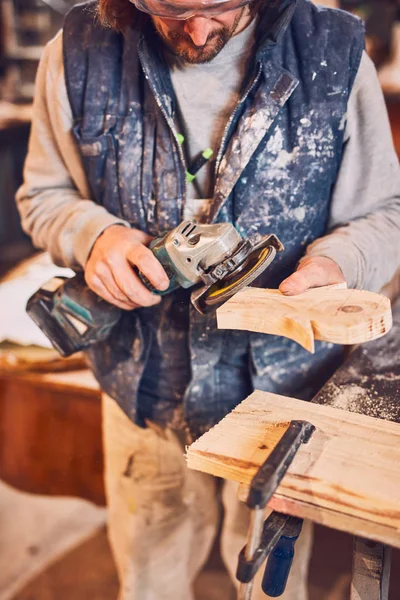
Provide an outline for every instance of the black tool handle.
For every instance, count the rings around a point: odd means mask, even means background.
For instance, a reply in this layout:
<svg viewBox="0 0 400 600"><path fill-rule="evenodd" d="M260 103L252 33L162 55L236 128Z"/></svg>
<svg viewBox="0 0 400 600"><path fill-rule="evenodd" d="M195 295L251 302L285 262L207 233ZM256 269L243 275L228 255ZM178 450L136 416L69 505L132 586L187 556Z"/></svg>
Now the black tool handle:
<svg viewBox="0 0 400 600"><path fill-rule="evenodd" d="M250 509L256 509L265 508L271 498L282 480L294 458L301 444L308 442L315 428L312 424L306 421L297 421L293 420L277 445L255 475L251 483L247 504Z"/></svg>
<svg viewBox="0 0 400 600"><path fill-rule="evenodd" d="M263 526L263 530L260 543L253 556L249 561L246 557L246 545L242 550L239 555L236 577L240 583L249 583L261 567L266 558L281 537L290 518L292 517L273 511L265 521Z"/></svg>
<svg viewBox="0 0 400 600"><path fill-rule="evenodd" d="M282 535L272 551L269 555L262 583L262 589L265 594L273 598L281 596L284 593L292 564L294 556L294 550L295 544L301 532L303 520L291 516Z"/></svg>

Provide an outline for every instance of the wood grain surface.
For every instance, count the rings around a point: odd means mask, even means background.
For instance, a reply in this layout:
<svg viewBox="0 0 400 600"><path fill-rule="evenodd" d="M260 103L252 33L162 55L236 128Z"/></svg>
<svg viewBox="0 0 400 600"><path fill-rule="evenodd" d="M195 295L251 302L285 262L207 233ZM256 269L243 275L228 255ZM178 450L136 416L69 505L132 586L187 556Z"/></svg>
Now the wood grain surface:
<svg viewBox="0 0 400 600"><path fill-rule="evenodd" d="M199 470L247 485L280 439L292 419L304 419L314 424L316 429L309 443L302 446L278 489L270 506L276 510L307 518L320 523L400 547L400 425L382 420L264 392L256 391L217 425L187 449L188 467Z"/></svg>
<svg viewBox="0 0 400 600"><path fill-rule="evenodd" d="M249 287L240 291L217 310L218 329L236 329L285 336L297 342L310 352L314 352L314 339L340 344L353 345L373 340L383 336L392 328L391 301L384 295L358 290L342 289L335 286L329 286L309 290L297 296L285 296L278 290L264 289Z"/></svg>

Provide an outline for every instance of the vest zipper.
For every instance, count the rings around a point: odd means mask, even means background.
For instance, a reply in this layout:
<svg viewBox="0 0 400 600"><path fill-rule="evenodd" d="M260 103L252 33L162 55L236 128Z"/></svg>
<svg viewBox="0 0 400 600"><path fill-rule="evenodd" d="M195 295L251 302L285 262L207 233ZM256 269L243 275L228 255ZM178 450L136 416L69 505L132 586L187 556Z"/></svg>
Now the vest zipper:
<svg viewBox="0 0 400 600"><path fill-rule="evenodd" d="M214 179L216 183L217 177L217 173L222 159L223 151L229 130L232 123L236 117L239 109L248 97L251 92L257 83L260 77L262 68L260 62L258 65L258 70L251 83L250 83L242 97L241 97L228 121L223 134L215 165Z"/></svg>
<svg viewBox="0 0 400 600"><path fill-rule="evenodd" d="M149 84L158 105L167 122L174 137L180 160L182 170L179 174L180 178L180 186L183 193L183 206L186 202L187 194L187 184L186 177L181 174L186 172L186 164L182 148L178 138L178 132L176 131L174 121L169 116L163 105L155 88L151 80L145 61L142 61L142 66L145 72L145 76ZM214 178L216 182L217 174L222 158L223 150L231 124L236 117L239 109L248 97L260 78L262 68L261 63L258 64L258 71L237 104L225 128L221 142L215 165Z"/></svg>
<svg viewBox="0 0 400 600"><path fill-rule="evenodd" d="M187 194L186 169L186 164L182 148L178 138L178 132L176 131L174 121L170 117L164 107L159 97L158 93L153 84L149 75L149 72L146 65L144 60L141 60L142 66L144 70L145 76L149 84L155 98L156 102L165 118L170 129L174 137L178 151L179 156L181 165L181 172L179 173L180 183L181 192L183 192L183 202L182 211L183 213L183 208L186 202ZM184 176L181 176L183 172Z"/></svg>

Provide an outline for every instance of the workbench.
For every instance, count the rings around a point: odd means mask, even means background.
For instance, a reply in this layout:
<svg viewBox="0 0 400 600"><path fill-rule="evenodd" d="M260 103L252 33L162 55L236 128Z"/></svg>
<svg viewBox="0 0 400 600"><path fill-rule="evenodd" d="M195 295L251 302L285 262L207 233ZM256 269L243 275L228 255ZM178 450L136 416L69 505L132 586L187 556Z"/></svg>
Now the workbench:
<svg viewBox="0 0 400 600"><path fill-rule="evenodd" d="M289 556L293 556L293 544L299 533L299 519L305 519L353 534L354 538L353 573L350 600L388 600L391 557L391 547L400 548L399 502L400 436L399 384L400 380L400 300L393 307L394 326L387 335L356 349L311 403L267 392L255 391L213 428L187 448L186 457L189 468L240 483L239 497L251 510L251 525L238 570L240 600L250 600L255 575L270 552L265 581L282 591L285 579L281 581L282 568L287 576L289 550L284 551L274 546L282 538L282 544L291 544ZM255 327L254 323L235 323L235 329ZM265 522L266 505L274 511ZM261 322L267 306L258 307ZM270 562L273 566L273 578L268 570ZM223 308L226 312L231 299ZM286 526L289 532L285 538Z"/></svg>
<svg viewBox="0 0 400 600"><path fill-rule="evenodd" d="M103 453L102 449L100 389L92 374L85 369L58 373L24 373L9 371L0 372L0 479L24 491L33 493L82 497L101 505L105 504L103 477Z"/></svg>
<svg viewBox="0 0 400 600"><path fill-rule="evenodd" d="M314 402L394 422L400 423L400 299L393 305L393 328L389 334L374 342L358 347L315 398ZM354 542L353 573L351 600L355 600L367 598L373 600L385 600L388 596L390 576L391 549L384 545L355 537Z"/></svg>
<svg viewBox="0 0 400 600"><path fill-rule="evenodd" d="M371 343L358 347L315 398L314 402L353 412L400 423L400 299L393 305L393 327L389 334ZM353 578L351 592L351 600L367 599L372 600L386 600L389 592L391 553L391 549L384 545L356 537L354 539Z"/></svg>

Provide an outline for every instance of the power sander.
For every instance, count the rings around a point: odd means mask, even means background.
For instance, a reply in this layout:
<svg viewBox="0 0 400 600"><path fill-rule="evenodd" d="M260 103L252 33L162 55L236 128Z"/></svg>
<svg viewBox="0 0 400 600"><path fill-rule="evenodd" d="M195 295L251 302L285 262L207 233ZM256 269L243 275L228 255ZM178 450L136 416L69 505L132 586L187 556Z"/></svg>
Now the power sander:
<svg viewBox="0 0 400 600"><path fill-rule="evenodd" d="M167 291L156 290L141 272L137 273L145 286L156 294L165 295L179 288L194 288L191 294L191 302L199 313L205 314L221 305L241 289L250 284L268 267L275 257L276 253L283 250L283 246L275 235L262 236L257 233L247 239L243 238L231 223L202 225L192 221L185 221L171 231L152 241L149 247L162 265L171 281ZM27 312L63 357L69 356L107 338L122 314L122 310L97 296L86 284L83 272L69 279L58 277L54 278L41 287L27 302Z"/></svg>

